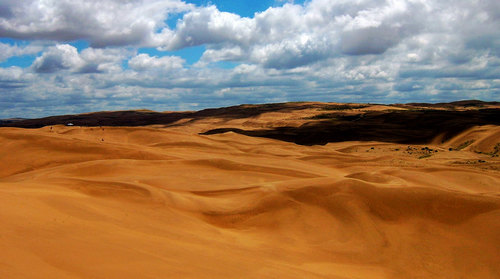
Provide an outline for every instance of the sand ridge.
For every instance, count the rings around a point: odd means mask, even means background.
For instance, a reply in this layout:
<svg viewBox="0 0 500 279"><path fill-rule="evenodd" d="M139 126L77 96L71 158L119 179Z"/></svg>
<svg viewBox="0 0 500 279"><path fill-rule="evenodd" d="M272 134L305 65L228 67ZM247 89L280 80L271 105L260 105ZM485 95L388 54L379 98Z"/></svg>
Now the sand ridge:
<svg viewBox="0 0 500 279"><path fill-rule="evenodd" d="M391 278L500 278L500 194L500 161L494 152L500 137L498 126L475 126L445 141L436 140L426 144L404 144L373 141L334 142L323 145L304 146L273 139L247 136L231 132L211 135L199 135L205 130L221 126L245 128L279 125L278 121L301 121L314 111L302 109L287 120L279 113L271 112L244 119L225 119L214 117L167 127L71 127L58 125L35 129L0 128L0 223L0 278Z"/></svg>

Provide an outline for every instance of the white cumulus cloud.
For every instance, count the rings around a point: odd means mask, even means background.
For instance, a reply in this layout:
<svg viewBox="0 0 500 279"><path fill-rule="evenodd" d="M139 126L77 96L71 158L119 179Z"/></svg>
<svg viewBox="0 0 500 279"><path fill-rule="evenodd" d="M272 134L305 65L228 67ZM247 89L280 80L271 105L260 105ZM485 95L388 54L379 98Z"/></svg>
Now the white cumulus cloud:
<svg viewBox="0 0 500 279"><path fill-rule="evenodd" d="M176 56L168 56L160 57L150 56L147 54L139 54L129 60L128 65L133 69L138 71L153 70L160 70L165 71L175 69L179 69L183 68L183 64L185 63L184 59Z"/></svg>
<svg viewBox="0 0 500 279"><path fill-rule="evenodd" d="M121 71L121 62L128 57L128 51L120 49L102 49L86 48L79 53L76 47L67 44L58 44L48 48L43 52L41 56L37 57L31 66L34 71L41 74L54 73L66 70L70 72L83 73L93 73L113 71Z"/></svg>
<svg viewBox="0 0 500 279"><path fill-rule="evenodd" d="M176 13L189 10L193 6L178 0L88 0L83 1L63 0L11 0L2 2L0 17L0 36L21 39L48 39L62 42L81 39L89 40L94 47L133 45L147 45L154 44L157 31L166 28L165 21L170 13Z"/></svg>
<svg viewBox="0 0 500 279"><path fill-rule="evenodd" d="M33 45L22 46L6 44L4 43L0 43L0 62L2 62L12 57L37 54L38 52L42 51L43 48L41 46Z"/></svg>

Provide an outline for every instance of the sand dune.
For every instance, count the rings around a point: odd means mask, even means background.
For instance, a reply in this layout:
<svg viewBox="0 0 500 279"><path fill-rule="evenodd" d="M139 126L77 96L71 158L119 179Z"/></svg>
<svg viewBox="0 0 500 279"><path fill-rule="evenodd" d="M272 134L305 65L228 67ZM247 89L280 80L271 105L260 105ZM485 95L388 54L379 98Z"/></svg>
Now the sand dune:
<svg viewBox="0 0 500 279"><path fill-rule="evenodd" d="M0 278L430 278L500 278L500 161L497 156L500 131L496 125L474 126L448 139L438 138L425 144L406 144L377 141L332 142L325 145L304 146L274 139L248 136L232 132L209 135L198 134L211 129L229 127L248 130L304 123L303 119L315 114L316 108L301 108L292 113L268 112L244 118L227 119L216 116L195 121L180 122L173 126L125 127L70 127L58 125L36 129L0 128L0 252Z"/></svg>

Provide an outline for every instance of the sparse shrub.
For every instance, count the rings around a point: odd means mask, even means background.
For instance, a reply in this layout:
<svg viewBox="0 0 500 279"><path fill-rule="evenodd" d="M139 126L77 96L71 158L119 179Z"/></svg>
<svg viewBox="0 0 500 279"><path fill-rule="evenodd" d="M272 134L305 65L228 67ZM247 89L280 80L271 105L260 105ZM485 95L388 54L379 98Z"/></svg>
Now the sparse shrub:
<svg viewBox="0 0 500 279"><path fill-rule="evenodd" d="M431 154L425 154L423 155L418 158L418 159L422 159L431 157Z"/></svg>
<svg viewBox="0 0 500 279"><path fill-rule="evenodd" d="M457 150L458 151L463 149L470 145L475 141L471 140L467 140L467 141L458 146L455 150Z"/></svg>

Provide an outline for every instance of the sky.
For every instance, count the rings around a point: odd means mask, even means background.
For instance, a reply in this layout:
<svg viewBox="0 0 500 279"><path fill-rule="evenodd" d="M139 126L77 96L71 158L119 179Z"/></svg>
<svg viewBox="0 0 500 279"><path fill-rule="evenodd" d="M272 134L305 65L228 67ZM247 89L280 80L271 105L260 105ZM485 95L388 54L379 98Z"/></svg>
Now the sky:
<svg viewBox="0 0 500 279"><path fill-rule="evenodd" d="M299 101L358 102L380 103L441 102L469 99L500 101L500 0L312 0L298 1L276 0L188 0L0 0L0 118L22 117L28 118L106 110L148 109L160 111L193 110L242 104Z"/></svg>

